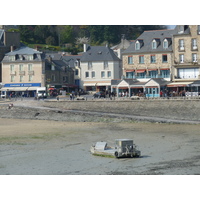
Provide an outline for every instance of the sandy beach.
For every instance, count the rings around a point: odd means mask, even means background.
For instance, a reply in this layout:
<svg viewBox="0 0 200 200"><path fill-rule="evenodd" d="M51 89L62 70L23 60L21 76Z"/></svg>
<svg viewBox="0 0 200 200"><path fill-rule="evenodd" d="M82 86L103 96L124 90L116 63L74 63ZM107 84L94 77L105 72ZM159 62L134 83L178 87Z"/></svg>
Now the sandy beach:
<svg viewBox="0 0 200 200"><path fill-rule="evenodd" d="M199 134L200 125L180 124L167 124L143 122L136 123L134 122L125 122L121 123L113 122L72 122L62 121L40 120L18 119L6 119L0 118L0 174L3 175L92 175L99 175L103 174L107 175L116 174L129 175L142 174L149 174L153 175L160 174L182 175L189 174L200 174L200 132ZM141 151L141 158L125 158L119 159L94 156L90 154L90 146L98 141L106 141L113 146L116 138L127 138L134 139L134 141Z"/></svg>

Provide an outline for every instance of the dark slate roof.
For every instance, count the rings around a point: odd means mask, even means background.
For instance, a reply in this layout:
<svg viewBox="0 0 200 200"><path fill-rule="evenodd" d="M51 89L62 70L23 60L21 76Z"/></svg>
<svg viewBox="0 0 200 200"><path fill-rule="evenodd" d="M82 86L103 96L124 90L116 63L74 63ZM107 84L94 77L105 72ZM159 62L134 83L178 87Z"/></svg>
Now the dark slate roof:
<svg viewBox="0 0 200 200"><path fill-rule="evenodd" d="M81 58L81 62L96 61L118 61L120 60L113 51L113 49L112 51L109 47L103 46L89 46L86 52L84 52Z"/></svg>
<svg viewBox="0 0 200 200"><path fill-rule="evenodd" d="M149 81L153 80L159 84L161 86L167 85L168 84L172 82L170 81L166 81L165 79L161 78L151 78L150 80L145 83L146 85Z"/></svg>
<svg viewBox="0 0 200 200"><path fill-rule="evenodd" d="M2 29L0 29L0 46L4 46L4 39L3 41L4 30Z"/></svg>
<svg viewBox="0 0 200 200"><path fill-rule="evenodd" d="M66 64L73 68L75 65L74 63L78 60L80 60L82 56L83 55L63 55L62 58L65 63L68 63Z"/></svg>
<svg viewBox="0 0 200 200"><path fill-rule="evenodd" d="M58 53L45 53L46 58L51 57L53 61L54 60L60 60L62 57L62 55Z"/></svg>
<svg viewBox="0 0 200 200"><path fill-rule="evenodd" d="M14 50L15 51L10 52L4 55L12 56L10 55L29 55L38 54L42 54L42 52L36 50L28 47L27 46L23 46L19 48Z"/></svg>
<svg viewBox="0 0 200 200"><path fill-rule="evenodd" d="M172 51L172 44L170 43L169 47L166 49L163 48L163 43L164 39L172 38L173 34L174 34L178 31L175 29L170 30L168 29L166 30L146 31L143 32L123 53L124 54L133 53L138 54L142 53L146 53L161 52ZM155 38L157 41L160 40L160 42L156 49L152 49L152 42ZM135 43L138 41L142 41L143 43L142 47L138 50L135 49Z"/></svg>

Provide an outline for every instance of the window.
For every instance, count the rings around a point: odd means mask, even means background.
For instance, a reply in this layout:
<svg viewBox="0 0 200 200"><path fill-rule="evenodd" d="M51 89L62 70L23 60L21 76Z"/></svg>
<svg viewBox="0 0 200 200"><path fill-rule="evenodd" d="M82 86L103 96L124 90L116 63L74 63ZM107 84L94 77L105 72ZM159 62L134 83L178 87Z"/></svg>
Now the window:
<svg viewBox="0 0 200 200"><path fill-rule="evenodd" d="M178 34L179 33L180 34L184 32L184 25L180 25L179 28Z"/></svg>
<svg viewBox="0 0 200 200"><path fill-rule="evenodd" d="M101 78L105 78L105 72L103 70L101 73Z"/></svg>
<svg viewBox="0 0 200 200"><path fill-rule="evenodd" d="M156 78L158 74L158 73L157 69L156 71L149 71L149 76L152 78Z"/></svg>
<svg viewBox="0 0 200 200"><path fill-rule="evenodd" d="M152 43L152 49L156 49L157 48L157 44L155 40L153 40Z"/></svg>
<svg viewBox="0 0 200 200"><path fill-rule="evenodd" d="M24 68L22 64L20 64L19 67L19 71L24 71Z"/></svg>
<svg viewBox="0 0 200 200"><path fill-rule="evenodd" d="M11 76L11 82L14 82L14 76Z"/></svg>
<svg viewBox="0 0 200 200"><path fill-rule="evenodd" d="M192 50L197 50L197 40L196 39L192 39Z"/></svg>
<svg viewBox="0 0 200 200"><path fill-rule="evenodd" d="M51 77L51 81L55 82L54 81L56 80L55 75L56 74L52 74Z"/></svg>
<svg viewBox="0 0 200 200"><path fill-rule="evenodd" d="M67 83L68 81L68 77L67 76L63 76L63 83Z"/></svg>
<svg viewBox="0 0 200 200"><path fill-rule="evenodd" d="M85 78L89 78L89 72L85 72Z"/></svg>
<svg viewBox="0 0 200 200"><path fill-rule="evenodd" d="M55 69L55 67L52 63L51 68L51 70L54 71Z"/></svg>
<svg viewBox="0 0 200 200"><path fill-rule="evenodd" d="M32 64L28 64L28 71L32 71L33 69L33 68Z"/></svg>
<svg viewBox="0 0 200 200"><path fill-rule="evenodd" d="M11 55L10 57L9 55L9 61L15 61L15 55Z"/></svg>
<svg viewBox="0 0 200 200"><path fill-rule="evenodd" d="M167 55L163 54L165 55L162 55L162 61L163 63L167 63L168 61Z"/></svg>
<svg viewBox="0 0 200 200"><path fill-rule="evenodd" d="M33 75L29 75L29 81L30 83L33 79Z"/></svg>
<svg viewBox="0 0 200 200"><path fill-rule="evenodd" d="M179 50L184 50L184 41L185 40L181 39L179 41Z"/></svg>
<svg viewBox="0 0 200 200"><path fill-rule="evenodd" d="M104 61L104 69L108 69L108 61Z"/></svg>
<svg viewBox="0 0 200 200"><path fill-rule="evenodd" d="M156 63L156 56L155 55L151 55L151 63Z"/></svg>
<svg viewBox="0 0 200 200"><path fill-rule="evenodd" d="M180 54L179 57L179 61L180 63L184 63L184 54Z"/></svg>
<svg viewBox="0 0 200 200"><path fill-rule="evenodd" d="M162 78L169 78L170 76L170 70L160 70L160 74Z"/></svg>
<svg viewBox="0 0 200 200"><path fill-rule="evenodd" d="M198 27L197 34L200 34L200 25L198 25L197 29Z"/></svg>
<svg viewBox="0 0 200 200"><path fill-rule="evenodd" d="M88 62L88 70L92 70L93 69L92 62Z"/></svg>
<svg viewBox="0 0 200 200"><path fill-rule="evenodd" d="M23 77L25 76L20 76L20 82L23 82Z"/></svg>
<svg viewBox="0 0 200 200"><path fill-rule="evenodd" d="M14 72L14 65L10 65L10 72Z"/></svg>
<svg viewBox="0 0 200 200"><path fill-rule="evenodd" d="M79 70L77 69L75 69L75 75L78 76L79 74Z"/></svg>
<svg viewBox="0 0 200 200"><path fill-rule="evenodd" d="M144 56L142 55L140 56L139 57L139 63L142 64L144 63Z"/></svg>
<svg viewBox="0 0 200 200"><path fill-rule="evenodd" d="M92 71L92 78L95 78L95 71Z"/></svg>
<svg viewBox="0 0 200 200"><path fill-rule="evenodd" d="M107 73L107 77L110 78L111 78L111 71L108 71Z"/></svg>
<svg viewBox="0 0 200 200"><path fill-rule="evenodd" d="M126 72L126 78L133 78L134 74L134 72Z"/></svg>
<svg viewBox="0 0 200 200"><path fill-rule="evenodd" d="M138 50L140 49L140 42L138 40L135 44L135 49Z"/></svg>
<svg viewBox="0 0 200 200"><path fill-rule="evenodd" d="M133 64L133 57L132 56L128 56L128 64Z"/></svg>
<svg viewBox="0 0 200 200"><path fill-rule="evenodd" d="M27 55L27 60L33 60L33 55Z"/></svg>
<svg viewBox="0 0 200 200"><path fill-rule="evenodd" d="M195 53L196 54L192 54L192 62L197 62L197 54Z"/></svg>
<svg viewBox="0 0 200 200"><path fill-rule="evenodd" d="M163 42L163 48L166 49L168 48L168 42L166 38Z"/></svg>
<svg viewBox="0 0 200 200"><path fill-rule="evenodd" d="M198 78L199 73L199 69L197 68L185 68L183 69L178 69L178 77L182 79L194 78Z"/></svg>

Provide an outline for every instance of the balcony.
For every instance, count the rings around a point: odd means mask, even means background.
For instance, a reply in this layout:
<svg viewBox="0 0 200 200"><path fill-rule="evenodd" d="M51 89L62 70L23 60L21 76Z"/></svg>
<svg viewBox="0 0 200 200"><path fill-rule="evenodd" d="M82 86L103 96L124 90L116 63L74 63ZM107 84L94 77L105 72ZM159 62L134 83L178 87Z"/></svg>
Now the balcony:
<svg viewBox="0 0 200 200"><path fill-rule="evenodd" d="M16 71L10 71L10 75L16 75Z"/></svg>
<svg viewBox="0 0 200 200"><path fill-rule="evenodd" d="M19 75L25 75L25 71L19 71Z"/></svg>
<svg viewBox="0 0 200 200"><path fill-rule="evenodd" d="M28 75L34 75L34 71L28 71Z"/></svg>
<svg viewBox="0 0 200 200"><path fill-rule="evenodd" d="M170 75L159 75L151 76L147 75L141 76L134 75L132 76L126 76L126 79L145 79L158 78L170 78Z"/></svg>

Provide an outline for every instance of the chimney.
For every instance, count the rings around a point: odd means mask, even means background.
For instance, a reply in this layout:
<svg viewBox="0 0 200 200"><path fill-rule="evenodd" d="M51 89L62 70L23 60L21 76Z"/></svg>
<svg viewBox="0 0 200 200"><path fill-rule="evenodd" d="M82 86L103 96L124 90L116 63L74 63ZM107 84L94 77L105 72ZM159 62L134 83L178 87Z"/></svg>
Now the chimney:
<svg viewBox="0 0 200 200"><path fill-rule="evenodd" d="M15 49L15 46L13 45L10 46L10 50L12 53Z"/></svg>
<svg viewBox="0 0 200 200"><path fill-rule="evenodd" d="M88 47L88 44L83 44L83 48L84 52L86 52Z"/></svg>

